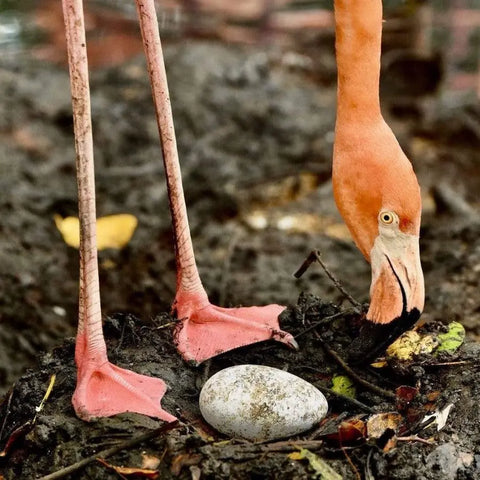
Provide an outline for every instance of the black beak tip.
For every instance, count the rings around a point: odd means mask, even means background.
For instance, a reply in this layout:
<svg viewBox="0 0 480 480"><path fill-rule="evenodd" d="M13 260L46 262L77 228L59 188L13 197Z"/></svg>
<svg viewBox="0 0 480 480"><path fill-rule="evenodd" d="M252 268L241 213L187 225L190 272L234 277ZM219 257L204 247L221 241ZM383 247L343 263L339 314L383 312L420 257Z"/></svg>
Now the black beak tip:
<svg viewBox="0 0 480 480"><path fill-rule="evenodd" d="M371 360L384 352L384 350L402 334L411 328L420 318L421 312L415 308L408 312L404 311L401 316L396 318L387 324L379 324L366 320L360 331L359 335L352 342L349 347L348 361L352 364L365 363Z"/></svg>

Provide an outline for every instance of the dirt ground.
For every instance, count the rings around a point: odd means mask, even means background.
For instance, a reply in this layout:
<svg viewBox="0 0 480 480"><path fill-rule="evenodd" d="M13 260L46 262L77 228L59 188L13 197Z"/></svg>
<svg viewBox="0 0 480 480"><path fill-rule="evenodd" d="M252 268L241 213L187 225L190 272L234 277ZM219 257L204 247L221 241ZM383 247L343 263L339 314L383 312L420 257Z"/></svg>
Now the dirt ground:
<svg viewBox="0 0 480 480"><path fill-rule="evenodd" d="M425 199L421 246L427 293L424 321L434 326L456 320L464 324L470 337L460 352L439 366L420 358L402 370L387 368L376 374L366 366L356 370L374 383L392 391L402 384L418 388L418 395L403 413L403 436L417 434L433 442L402 441L386 452L382 443L366 439L345 446L325 437L325 428L276 445L228 441L202 423L197 404L200 383L220 368L239 363L262 363L287 370L318 385L328 388L333 374L342 371L324 351L313 330L299 336L299 353L271 344L255 345L213 360L209 368L189 366L181 360L171 344L171 320L168 313L175 286L174 261L163 169L147 76L142 57L119 67L94 72L91 80L96 163L98 215L128 212L138 217L139 226L130 244L122 251L107 250L100 253L101 294L111 361L162 378L171 386L162 404L183 423L136 447L127 448L107 460L114 465L140 466L144 452L162 459L159 478L264 479L316 478L308 463L288 458L298 445L307 445L346 479L480 479L479 357L480 315L480 111L477 100L460 102L445 92L423 95L386 71L383 103L385 114L415 166ZM201 275L212 302L228 306L276 303L295 305L302 291L308 294L282 317L282 327L297 335L326 316L338 312L342 297L318 266L314 266L298 281L292 275L313 248L319 248L325 261L354 297L367 302L370 269L351 241L333 204L329 178L333 143L335 89L332 53L321 51L312 65L296 53L258 47L236 47L197 41L183 41L166 48L168 72L191 227ZM54 225L53 214L76 214L76 189L69 85L66 71L29 60L5 60L0 65L0 215L0 393L5 394L0 409L0 449L4 449L14 430L32 419L53 373L58 377L50 397L32 429L18 438L0 464L5 479L37 479L144 431L158 427L161 423L132 414L86 424L75 418L70 402L75 380L73 357L77 302L78 251L66 246ZM342 321L319 329L332 348L344 352L353 331L348 314ZM419 418L432 409L443 407L454 404L445 429L415 430ZM359 386L357 398L377 412L397 411L396 403ZM65 479L119 478L118 474L96 461ZM332 397L329 419L343 411L347 418L365 411Z"/></svg>

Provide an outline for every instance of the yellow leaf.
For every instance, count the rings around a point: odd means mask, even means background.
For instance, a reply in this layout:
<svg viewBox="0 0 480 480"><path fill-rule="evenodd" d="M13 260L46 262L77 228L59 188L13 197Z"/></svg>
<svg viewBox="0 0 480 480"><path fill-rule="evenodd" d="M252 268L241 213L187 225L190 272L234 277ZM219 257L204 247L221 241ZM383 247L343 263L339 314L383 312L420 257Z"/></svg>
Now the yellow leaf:
<svg viewBox="0 0 480 480"><path fill-rule="evenodd" d="M54 374L53 373L50 379L49 385L43 398L39 406L35 409L38 414L43 408L45 403L48 399L54 386L56 379L56 375Z"/></svg>
<svg viewBox="0 0 480 480"><path fill-rule="evenodd" d="M406 332L388 347L386 352L387 358L392 358L394 357L400 360L411 360L414 355L424 354L432 352L436 345L436 340L430 335L424 335L423 337L416 331L412 330Z"/></svg>
<svg viewBox="0 0 480 480"><path fill-rule="evenodd" d="M387 366L387 362L384 360L380 360L376 362L370 364L371 367L379 369L379 368L383 368Z"/></svg>
<svg viewBox="0 0 480 480"><path fill-rule="evenodd" d="M465 337L465 329L461 323L453 321L448 326L448 332L440 334L437 337L440 343L436 351L439 352L444 352L453 353L461 346L464 341Z"/></svg>
<svg viewBox="0 0 480 480"><path fill-rule="evenodd" d="M97 219L97 246L98 250L103 250L108 248L117 249L121 249L126 246L132 237L138 223L137 217L129 214L119 214L101 217ZM66 244L75 248L79 249L79 220L75 217L69 217L63 218L59 215L54 216L55 223L63 238Z"/></svg>
<svg viewBox="0 0 480 480"><path fill-rule="evenodd" d="M335 375L332 379L332 386L331 390L337 393L350 398L355 398L356 392L355 386L351 379L347 376L341 375Z"/></svg>
<svg viewBox="0 0 480 480"><path fill-rule="evenodd" d="M310 468L314 470L313 478L325 480L342 480L342 476L340 475L331 467L320 457L309 450L301 448L299 452L294 452L288 455L288 458L292 460L299 460L306 459L309 463Z"/></svg>
<svg viewBox="0 0 480 480"><path fill-rule="evenodd" d="M292 460L301 460L306 457L299 452L293 452L288 455L288 457Z"/></svg>

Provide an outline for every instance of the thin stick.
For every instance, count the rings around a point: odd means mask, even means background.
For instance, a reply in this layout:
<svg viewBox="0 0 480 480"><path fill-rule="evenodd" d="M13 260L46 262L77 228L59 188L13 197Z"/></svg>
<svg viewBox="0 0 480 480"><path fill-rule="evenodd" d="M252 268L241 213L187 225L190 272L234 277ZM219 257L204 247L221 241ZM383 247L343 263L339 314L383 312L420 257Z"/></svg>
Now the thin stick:
<svg viewBox="0 0 480 480"><path fill-rule="evenodd" d="M313 250L308 256L301 266L294 274L295 278L300 278L306 271L311 265L314 261L318 262L334 285L349 302L357 309L361 310L362 304L353 298L344 288L339 281L328 268L321 258L321 253L317 250Z"/></svg>
<svg viewBox="0 0 480 480"><path fill-rule="evenodd" d="M351 313L355 313L355 311L351 312L353 311L346 310L346 311L339 312L335 314L325 317L317 322L316 322L298 334L294 337L296 339L301 336L313 330L318 327L318 326L336 319L347 315Z"/></svg>
<svg viewBox="0 0 480 480"><path fill-rule="evenodd" d="M324 444L324 440L299 440L297 441L283 441L271 443L260 442L252 444L248 443L237 445L218 446L212 445L215 449L215 457L220 460L234 459L243 454L278 453L297 451L300 448L304 448L310 450L315 450L321 448ZM211 445L209 445L209 449L212 449Z"/></svg>
<svg viewBox="0 0 480 480"><path fill-rule="evenodd" d="M9 394L6 407L6 411L3 422L2 421L2 426L0 430L0 440L2 439L3 433L5 428L6 422L10 412L10 407L14 391L14 387L13 387Z"/></svg>
<svg viewBox="0 0 480 480"><path fill-rule="evenodd" d="M354 464L347 452L344 446L341 443L340 447L346 459L354 473L357 479L357 480L361 480L361 476L357 468Z"/></svg>
<svg viewBox="0 0 480 480"><path fill-rule="evenodd" d="M311 265L316 259L315 252L313 249L296 272L294 273L294 277L298 279L299 278L306 272Z"/></svg>
<svg viewBox="0 0 480 480"><path fill-rule="evenodd" d="M338 354L328 346L316 331L315 334L324 349L341 367L350 376L352 380L370 390L384 397L392 400L396 398L396 395L392 392L384 389L373 384L362 378L353 370L352 370Z"/></svg>
<svg viewBox="0 0 480 480"><path fill-rule="evenodd" d="M173 429L178 428L182 424L178 421L166 424L158 428L139 435L108 449L103 450L84 459L58 471L40 478L39 480L55 480L63 478L81 469L94 462L99 458L107 458L123 450L134 447L146 441L154 438Z"/></svg>
<svg viewBox="0 0 480 480"><path fill-rule="evenodd" d="M469 360L465 360L461 361L458 361L444 362L428 364L423 364L422 366L426 367L430 367L449 366L454 366L470 364L474 363L473 361Z"/></svg>
<svg viewBox="0 0 480 480"><path fill-rule="evenodd" d="M429 445L433 445L436 443L435 442L430 440L421 438L416 435L410 435L412 436L398 437L397 436L397 441L412 442L418 442Z"/></svg>

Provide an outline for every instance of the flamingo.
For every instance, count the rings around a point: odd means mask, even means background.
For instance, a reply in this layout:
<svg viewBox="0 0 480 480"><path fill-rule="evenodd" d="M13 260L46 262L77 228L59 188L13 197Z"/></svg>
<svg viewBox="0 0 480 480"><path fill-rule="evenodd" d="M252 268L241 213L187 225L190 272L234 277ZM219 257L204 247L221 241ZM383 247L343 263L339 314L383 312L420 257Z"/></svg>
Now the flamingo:
<svg viewBox="0 0 480 480"><path fill-rule="evenodd" d="M378 86L379 82L382 9L381 1L336 0L337 57L339 76L337 118L333 170L334 194L339 209L358 247L372 266L371 304L360 337L351 345L354 352L377 351L417 320L423 308L424 291L418 246L421 204L419 188L413 169L381 115ZM162 409L160 403L166 389L164 381L119 368L109 362L102 330L95 224L95 198L88 70L82 0L63 0L72 94L81 234L80 265L79 320L76 344L77 383L72 402L78 416L86 420L128 411L146 414L168 422L174 421L175 417ZM174 341L185 359L197 363L234 348L263 340L274 339L296 348L293 336L279 329L278 316L284 308L278 305L230 309L221 308L210 304L197 269L189 229L157 19L153 0L136 0L152 88L164 159L174 235L177 270L177 289L173 307L179 319Z"/></svg>
<svg viewBox="0 0 480 480"><path fill-rule="evenodd" d="M175 417L161 408L160 401L166 390L166 385L162 380L145 376L118 367L109 362L102 328L96 235L96 217L93 145L90 104L88 68L83 9L82 0L62 0L65 23L71 85L76 157L80 231L80 262L79 317L75 351L75 359L77 367L77 382L72 401L77 416L87 421L98 417L109 416L128 411L145 414L169 422L176 421Z"/></svg>
<svg viewBox="0 0 480 480"><path fill-rule="evenodd" d="M419 318L424 306L424 283L419 250L419 237L421 214L421 200L419 184L410 162L402 150L394 134L383 118L380 107L379 88L382 24L382 0L335 0L336 50L338 73L337 104L333 165L333 185L336 204L358 248L371 265L372 277L370 292L371 302L359 335L349 347L349 355L352 361L369 358L379 353L402 333L414 325Z"/></svg>
<svg viewBox="0 0 480 480"><path fill-rule="evenodd" d="M273 339L283 343L294 349L299 348L292 335L279 329L278 317L285 307L275 304L259 307L222 308L211 304L201 281L195 259L192 241L190 233L184 195L166 75L154 0L136 0L137 8L150 78L165 167L170 210L173 226L177 273L176 292L173 308L179 321L174 333L174 340L178 350L185 360L198 364L212 357L235 348L266 340Z"/></svg>
<svg viewBox="0 0 480 480"><path fill-rule="evenodd" d="M94 165L87 54L82 0L62 0L65 23L73 108L80 224L80 265L79 320L76 340L75 359L77 367L77 382L72 401L77 416L87 421L128 411L145 414L169 422L176 421L175 417L161 408L160 402L166 390L166 385L161 379L153 378L120 368L109 362L102 328L96 235L96 219ZM186 360L198 363L218 354L238 347L273 338L295 349L297 344L291 335L280 330L278 316L284 308L278 305L225 309L210 304L197 269L188 223L168 90L155 9L154 0L136 0L151 81L164 158L175 243L177 270L177 289L174 305L179 321L174 337L178 349Z"/></svg>

